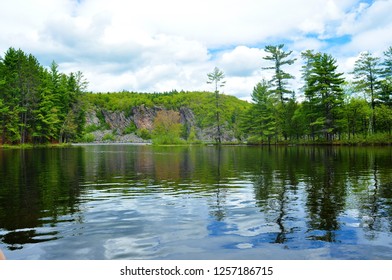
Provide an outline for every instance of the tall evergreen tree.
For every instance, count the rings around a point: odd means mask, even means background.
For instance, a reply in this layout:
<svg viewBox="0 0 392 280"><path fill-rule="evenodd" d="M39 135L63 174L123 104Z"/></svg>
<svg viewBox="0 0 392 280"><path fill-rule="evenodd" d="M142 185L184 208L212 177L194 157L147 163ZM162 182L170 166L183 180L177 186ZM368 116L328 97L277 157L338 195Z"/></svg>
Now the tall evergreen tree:
<svg viewBox="0 0 392 280"><path fill-rule="evenodd" d="M382 64L384 67L383 72L383 76L386 77L391 77L392 75L392 46L390 47L389 47L387 51L384 52L384 61Z"/></svg>
<svg viewBox="0 0 392 280"><path fill-rule="evenodd" d="M0 143L19 143L56 141L55 139L63 140L64 136L63 130L66 126L67 133L66 140L69 141L81 136L84 124L84 106L81 98L87 84L81 72L68 76L59 72L57 63L53 62L49 71L43 68L34 56L10 47L6 52L4 58L0 58ZM70 127L74 127L70 133Z"/></svg>
<svg viewBox="0 0 392 280"><path fill-rule="evenodd" d="M272 62L274 66L266 67L261 68L263 69L270 70L274 70L274 74L271 81L272 87L271 91L276 94L282 103L289 100L292 90L287 89L288 80L295 78L290 74L284 71L283 67L287 65L291 65L297 60L288 58L292 54L292 50L287 52L283 50L285 44L281 44L277 46L267 45L264 50L269 54L262 59Z"/></svg>
<svg viewBox="0 0 392 280"><path fill-rule="evenodd" d="M390 107L392 107L392 47L389 47L387 51L384 52L384 60L382 64L383 68L382 79L380 84L381 88L380 94L379 98L382 103Z"/></svg>
<svg viewBox="0 0 392 280"><path fill-rule="evenodd" d="M313 66L316 56L315 52L312 50L307 50L301 53L301 57L304 62L304 66L303 64L301 71L302 71L302 77L304 84L304 85L301 90L302 90L304 94L307 90L308 85L309 87L309 80L311 73L312 75Z"/></svg>
<svg viewBox="0 0 392 280"><path fill-rule="evenodd" d="M207 74L208 79L207 82L209 84L213 84L215 89L215 102L216 112L215 112L217 128L217 136L216 140L220 145L222 136L221 127L222 126L221 121L220 114L221 116L221 110L219 92L219 88L223 87L225 85L226 81L224 80L225 76L224 72L222 71L217 67L215 67L213 71L213 72Z"/></svg>
<svg viewBox="0 0 392 280"><path fill-rule="evenodd" d="M39 92L41 80L40 79L40 72L41 66L38 61L33 55L29 55L21 54L23 58L24 63L22 77L22 89L21 94L20 107L23 108L20 117L21 143L30 142L30 139L32 131L31 129L35 120L34 116L34 112L37 108L39 97L40 92Z"/></svg>
<svg viewBox="0 0 392 280"><path fill-rule="evenodd" d="M380 77L382 74L383 70L381 66L381 62L379 57L375 57L369 52L363 52L355 63L353 72L354 76L355 84L358 90L364 93L366 98L369 100L371 111L371 116L369 128L369 131L372 135L376 126L375 112L376 100L378 96L380 85Z"/></svg>
<svg viewBox="0 0 392 280"><path fill-rule="evenodd" d="M40 91L40 96L38 108L35 111L36 120L34 125L34 129L33 136L34 142L43 143L57 140L59 135L60 127L60 110L58 106L59 102L58 98L52 90L52 78L50 73L46 69L42 69L40 74L41 78L42 84Z"/></svg>
<svg viewBox="0 0 392 280"><path fill-rule="evenodd" d="M270 82L271 84L271 92L276 95L276 96L280 102L278 106L278 110L277 127L280 132L283 136L285 140L289 137L290 133L289 129L290 123L294 113L291 109L286 106L287 103L294 99L293 91L288 88L288 81L295 77L288 73L283 70L284 66L291 65L297 60L290 58L292 51L287 52L283 50L284 44L279 45L275 46L270 45L266 46L264 50L269 54L262 59L272 62L273 66L264 67L261 69L270 70L274 70L274 73Z"/></svg>
<svg viewBox="0 0 392 280"><path fill-rule="evenodd" d="M255 134L260 136L261 141L267 140L268 144L270 144L273 137L277 135L276 128L276 121L275 108L276 100L272 95L267 82L264 80L255 86L251 96L252 96L254 115L254 117L252 121L253 131Z"/></svg>
<svg viewBox="0 0 392 280"><path fill-rule="evenodd" d="M3 143L7 142L14 143L20 142L21 137L20 133L19 116L22 110L20 106L20 99L21 85L20 74L21 62L20 51L18 51L13 48L9 48L6 52L3 61L3 84L0 92L3 103L3 107L7 109L2 117L2 141Z"/></svg>
<svg viewBox="0 0 392 280"><path fill-rule="evenodd" d="M311 59L312 61L308 74L305 89L305 95L312 111L311 115L314 122L309 125L314 126L320 126L325 137L328 141L332 140L334 135L340 129L337 125L337 121L341 116L344 96L342 86L344 80L341 73L336 72L337 68L336 61L332 56L327 54L318 53L313 55Z"/></svg>

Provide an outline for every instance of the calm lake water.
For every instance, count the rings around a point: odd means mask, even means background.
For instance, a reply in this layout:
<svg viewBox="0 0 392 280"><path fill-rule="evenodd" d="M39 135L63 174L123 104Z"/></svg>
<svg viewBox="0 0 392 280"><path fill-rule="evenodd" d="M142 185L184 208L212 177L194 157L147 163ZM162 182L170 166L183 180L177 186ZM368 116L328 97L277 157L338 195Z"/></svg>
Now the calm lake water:
<svg viewBox="0 0 392 280"><path fill-rule="evenodd" d="M163 147L120 145L94 145L65 148L47 148L28 150L0 150L0 247L9 259L264 259L392 259L392 148L260 147Z"/></svg>

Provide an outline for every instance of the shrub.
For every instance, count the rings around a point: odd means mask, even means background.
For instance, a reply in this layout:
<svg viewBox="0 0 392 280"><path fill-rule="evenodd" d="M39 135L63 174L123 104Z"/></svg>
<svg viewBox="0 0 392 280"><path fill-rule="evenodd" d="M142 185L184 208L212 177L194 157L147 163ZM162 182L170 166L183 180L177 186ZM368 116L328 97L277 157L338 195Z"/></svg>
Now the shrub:
<svg viewBox="0 0 392 280"><path fill-rule="evenodd" d="M136 135L145 140L147 140L151 139L151 134L147 129L143 128L141 129L140 129L136 131Z"/></svg>
<svg viewBox="0 0 392 280"><path fill-rule="evenodd" d="M99 130L101 127L95 124L92 124L85 127L85 133L89 133Z"/></svg>
<svg viewBox="0 0 392 280"><path fill-rule="evenodd" d="M161 144L165 145L172 144L182 144L186 142L180 138L181 133L182 129L182 126L180 122L180 116L178 112L171 110L167 111L159 111L154 121L154 128L152 136L153 140L153 144Z"/></svg>
<svg viewBox="0 0 392 280"><path fill-rule="evenodd" d="M90 143L95 141L95 137L94 134L90 133L86 133L88 134L84 134L81 140L81 142L86 143Z"/></svg>
<svg viewBox="0 0 392 280"><path fill-rule="evenodd" d="M194 127L192 126L189 133L187 140L188 143L193 144L200 144L201 142L201 141L197 139L196 131Z"/></svg>
<svg viewBox="0 0 392 280"><path fill-rule="evenodd" d="M161 136L155 135L152 141L154 145L174 145L185 144L186 142L182 139L178 137L172 137L169 135L159 135Z"/></svg>
<svg viewBox="0 0 392 280"><path fill-rule="evenodd" d="M112 133L108 133L104 135L102 139L102 141L115 141L115 137L116 138L114 134Z"/></svg>
<svg viewBox="0 0 392 280"><path fill-rule="evenodd" d="M137 128L134 122L132 122L124 129L123 134L129 134L133 133L137 131Z"/></svg>
<svg viewBox="0 0 392 280"><path fill-rule="evenodd" d="M262 137L258 136L252 135L254 136L250 136L247 140L247 143L251 145L261 144L262 142L261 138Z"/></svg>

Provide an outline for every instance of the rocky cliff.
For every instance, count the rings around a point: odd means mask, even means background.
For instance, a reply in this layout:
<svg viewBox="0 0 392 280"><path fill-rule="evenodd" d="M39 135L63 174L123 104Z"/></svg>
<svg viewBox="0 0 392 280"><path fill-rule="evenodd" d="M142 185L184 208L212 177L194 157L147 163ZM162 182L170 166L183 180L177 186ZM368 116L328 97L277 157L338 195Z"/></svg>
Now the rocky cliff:
<svg viewBox="0 0 392 280"><path fill-rule="evenodd" d="M117 111L110 111L96 107L91 109L87 112L86 123L86 127L93 127L96 129L91 132L94 136L94 140L100 142L108 141L129 142L149 142L148 137L139 132L143 131L148 134L153 130L154 119L159 111L166 110L165 108L156 106L151 108L141 105L142 106L133 107L129 112ZM176 111L180 114L180 123L185 127L185 134L189 134L192 127L194 128L196 134L196 138L202 141L211 142L215 141L215 136L217 132L215 127L201 128L197 126L196 120L193 111L185 106ZM237 140L232 131L226 130L223 136L223 141L228 141L232 142Z"/></svg>
<svg viewBox="0 0 392 280"><path fill-rule="evenodd" d="M95 107L91 109L87 112L86 123L86 127L95 128L90 130L92 135L94 135L94 139L89 139L98 142L112 141L119 142L132 142L137 143L150 142L147 135L152 132L155 117L159 111L166 110L165 108L156 106L150 108L142 105L133 108L129 112L117 111L110 111ZM185 129L184 133L188 136L192 127L195 131L197 139L206 142L214 142L217 129L213 126L205 128L201 128L197 126L196 119L192 110L186 107L181 107L178 111L181 123ZM224 142L232 142L237 141L232 130L225 129L222 136Z"/></svg>

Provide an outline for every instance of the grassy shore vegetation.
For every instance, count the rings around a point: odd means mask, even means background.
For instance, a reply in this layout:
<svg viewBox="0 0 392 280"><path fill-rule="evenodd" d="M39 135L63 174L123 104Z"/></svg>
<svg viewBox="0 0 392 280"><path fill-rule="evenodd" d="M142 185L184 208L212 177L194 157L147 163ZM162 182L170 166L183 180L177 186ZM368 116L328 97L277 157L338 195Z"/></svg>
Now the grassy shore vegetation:
<svg viewBox="0 0 392 280"><path fill-rule="evenodd" d="M151 139L156 144L171 144L200 143L196 131L218 128L220 141L226 130L232 132L238 141L253 144L290 144L383 145L392 143L392 47L386 50L382 57L377 57L368 52L361 53L352 70L352 80L348 80L338 69L338 63L332 55L308 50L303 52L300 57L293 57L292 52L285 50L284 45L265 46L266 56L259 58L264 62L263 70L273 72L271 80L262 80L256 84L251 94L252 102L246 102L219 92L195 92L175 91L151 94L130 92L102 93L86 93L87 83L81 72L66 74L59 72L58 65L54 62L48 67L43 67L33 55L11 48L0 59L0 145L32 145L53 143L84 142L94 141L93 132L98 129L109 129L103 118L101 125L86 125L86 112L88 108L111 111L123 111L127 117L131 114L133 108L139 106L165 108L156 117L153 130L139 129L132 123L125 129L123 133L134 133L145 139ZM291 74L285 71L286 67L301 62L303 87L296 92L290 85L290 80L294 78ZM183 108L189 109L195 117L193 127L185 127L181 125L178 112ZM114 132L105 135L105 141L112 141L115 137ZM223 77L223 71L217 68Z"/></svg>

